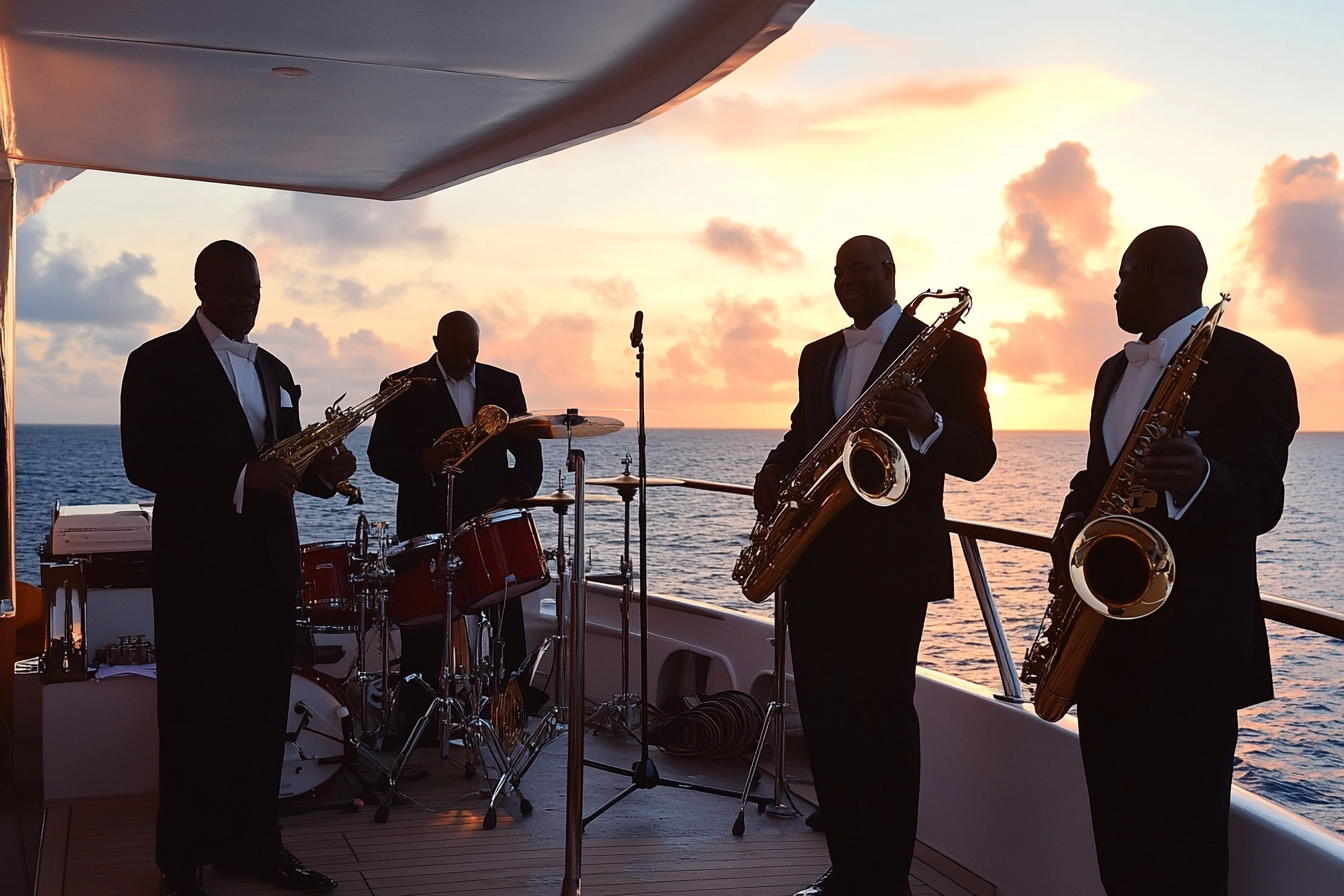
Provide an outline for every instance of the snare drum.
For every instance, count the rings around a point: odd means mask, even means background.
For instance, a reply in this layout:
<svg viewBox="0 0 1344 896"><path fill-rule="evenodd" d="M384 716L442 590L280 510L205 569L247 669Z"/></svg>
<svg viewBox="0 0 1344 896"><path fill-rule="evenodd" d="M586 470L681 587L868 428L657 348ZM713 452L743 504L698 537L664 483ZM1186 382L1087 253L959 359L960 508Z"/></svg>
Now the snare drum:
<svg viewBox="0 0 1344 896"><path fill-rule="evenodd" d="M387 616L402 627L425 625L442 621L444 617L445 601L442 579L438 569L443 541L443 535L435 534L416 537L389 548L386 555L386 563L395 573L388 590ZM462 604L456 599L454 605L455 612L461 612Z"/></svg>
<svg viewBox="0 0 1344 896"><path fill-rule="evenodd" d="M541 588L552 580L531 514L524 510L512 509L483 514L465 523L454 532L453 547L462 562L454 587L454 607L465 607L464 612L475 612L503 601L508 597L525 595Z"/></svg>
<svg viewBox="0 0 1344 896"><path fill-rule="evenodd" d="M296 660L293 665L286 740L279 796L284 799L311 791L337 774L345 764L354 760L353 722L345 702L340 695L340 684L335 678L315 670L307 664Z"/></svg>
<svg viewBox="0 0 1344 896"><path fill-rule="evenodd" d="M303 583L303 603L314 626L326 629L355 630L358 626L359 608L350 578L350 545L344 542L312 543L300 547L300 555Z"/></svg>

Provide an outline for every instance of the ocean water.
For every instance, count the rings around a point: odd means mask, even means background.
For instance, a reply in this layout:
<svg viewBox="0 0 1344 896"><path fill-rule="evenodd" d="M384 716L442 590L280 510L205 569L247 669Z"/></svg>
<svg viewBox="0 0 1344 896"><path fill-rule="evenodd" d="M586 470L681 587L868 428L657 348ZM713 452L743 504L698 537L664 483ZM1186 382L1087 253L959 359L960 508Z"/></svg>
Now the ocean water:
<svg viewBox="0 0 1344 896"><path fill-rule="evenodd" d="M1243 712L1235 778L1244 786L1291 808L1327 828L1344 833L1344 643L1271 622L1269 626L1278 699ZM1261 588L1269 592L1344 611L1344 434L1305 433L1294 439L1286 481L1287 501L1281 524L1259 542ZM729 574L755 518L749 497L661 486L647 491L648 590L697 598L768 616L771 604L753 605L743 599ZM123 503L149 498L123 478L117 427L21 425L16 431L18 572L21 580L38 582L37 548L49 529L52 504ZM1072 473L1083 465L1087 439L1083 433L1007 432L998 434L999 461L980 484L948 479L948 515L1049 531ZM779 433L748 430L650 430L647 435L648 474L748 484ZM958 566L956 599L932 605L920 656L924 665L997 689L997 669L965 571ZM1028 550L984 544L980 548L1015 659L1019 661L1035 634L1045 602L1046 556ZM395 486L369 473L364 457L369 429L363 427L348 442L362 463L354 481L363 489L365 505L348 508L340 497L325 502L299 495L296 506L304 542L351 539L360 509L374 522L395 520ZM586 545L592 573L617 572L621 555L624 507L620 502L587 505ZM632 427L605 437L575 441L585 455L589 479L621 473L623 455L636 453L636 435ZM544 441L545 476L542 492L555 491L565 465L566 445ZM555 513L542 508L533 513L544 548L556 546ZM638 566L638 506L631 507L635 562ZM589 487L590 494L616 495L610 488Z"/></svg>

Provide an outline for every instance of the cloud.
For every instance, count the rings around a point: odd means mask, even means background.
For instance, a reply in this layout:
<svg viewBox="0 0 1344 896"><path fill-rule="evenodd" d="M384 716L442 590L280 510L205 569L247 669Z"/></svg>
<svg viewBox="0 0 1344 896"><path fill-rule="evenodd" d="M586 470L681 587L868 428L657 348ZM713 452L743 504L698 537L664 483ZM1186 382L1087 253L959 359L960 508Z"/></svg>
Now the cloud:
<svg viewBox="0 0 1344 896"><path fill-rule="evenodd" d="M1284 155L1264 167L1257 188L1257 208L1244 233L1242 243L1243 259L1275 301L1274 311L1282 324L1330 335L1344 332L1344 183L1339 178L1339 160L1334 153L1296 160Z"/></svg>
<svg viewBox="0 0 1344 896"><path fill-rule="evenodd" d="M1042 163L1006 185L1003 199L1009 216L999 230L998 254L1002 263L1017 281L1046 290L1057 300L1058 315L1032 313L1019 322L998 325L1004 336L996 344L992 369L1020 381L1038 381L1061 393L1091 388L1099 362L1115 350L1117 332L1112 298L1114 279L1109 266L1114 259L1106 258L1103 268L1093 262L1111 247L1117 234L1111 216L1111 194L1099 184L1087 147L1075 142L1064 142L1047 152Z"/></svg>
<svg viewBox="0 0 1344 896"><path fill-rule="evenodd" d="M716 217L709 220L703 229L694 236L695 242L721 258L758 269L766 267L787 268L801 266L803 259L802 253L793 243L791 237L770 227L757 228L723 217Z"/></svg>
<svg viewBox="0 0 1344 896"><path fill-rule="evenodd" d="M710 316L707 322L693 328L689 337L668 349L667 358L673 384L667 388L683 399L749 401L788 399L791 395L795 379L796 357L773 344L782 332L778 303L768 298L754 300L720 294L710 302Z"/></svg>
<svg viewBox="0 0 1344 896"><path fill-rule="evenodd" d="M612 308L623 308L633 306L637 299L637 291L633 282L619 273L611 277L600 280L578 276L571 279L573 285L592 295L601 305Z"/></svg>
<svg viewBox="0 0 1344 896"><path fill-rule="evenodd" d="M251 207L252 226L259 236L289 245L315 249L323 260L333 262L355 260L371 250L404 250L417 253L432 252L446 254L451 251L453 241L446 227L430 219L430 205L426 199L401 202L387 202L303 193L277 193Z"/></svg>
<svg viewBox="0 0 1344 896"><path fill-rule="evenodd" d="M758 147L778 145L780 141L831 144L850 143L858 132L887 129L893 116L927 109L963 109L1015 87L1015 83L1007 77L995 75L943 79L911 78L891 81L852 100L843 99L851 92L839 89L818 97L763 99L743 92L703 95L662 117L658 126L676 135L704 139L723 147Z"/></svg>
<svg viewBox="0 0 1344 896"><path fill-rule="evenodd" d="M322 419L324 409L343 393L342 407L349 407L375 394L383 377L423 360L428 354L385 341L369 329L360 329L333 341L323 333L319 325L296 317L288 324L274 323L248 337L285 362L303 389L300 411L305 423Z"/></svg>
<svg viewBox="0 0 1344 896"><path fill-rule="evenodd" d="M16 224L22 224L26 218L37 213L45 203L57 190L84 170L80 168L32 164L22 164L17 167L15 175L16 185L15 207L16 217Z"/></svg>

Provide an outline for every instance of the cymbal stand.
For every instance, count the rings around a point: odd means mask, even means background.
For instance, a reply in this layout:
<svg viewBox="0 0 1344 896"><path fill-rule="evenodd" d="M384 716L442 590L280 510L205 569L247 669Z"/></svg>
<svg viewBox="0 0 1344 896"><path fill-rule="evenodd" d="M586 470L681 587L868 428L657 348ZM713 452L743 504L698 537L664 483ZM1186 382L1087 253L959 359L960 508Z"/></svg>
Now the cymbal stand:
<svg viewBox="0 0 1344 896"><path fill-rule="evenodd" d="M636 311L630 340L637 353L637 368L639 416L637 444L639 459L639 483L640 589L641 692L645 701L649 693L648 682L647 543L647 493L644 347L642 337L643 311ZM648 712L641 712L641 757L628 770L590 760L583 764L596 769L629 777L632 783L582 820L583 827L637 790L650 790L662 785L734 798L739 796L738 792L710 786L661 778L649 754ZM762 803L766 797L750 796L749 801ZM576 650L581 650L581 645L576 645Z"/></svg>
<svg viewBox="0 0 1344 896"><path fill-rule="evenodd" d="M621 485L616 488L624 504L624 552L620 561L620 570L622 577L622 592L619 604L621 617L621 692L607 701L594 707L584 722L590 731L605 730L613 734L621 732L635 736L631 720L633 712L643 712L644 706L642 697L630 693L629 680L629 662L630 630L629 611L633 590L633 565L630 552L630 514L633 498L638 489L638 485ZM627 452L622 461L625 467L624 476L630 477L631 455Z"/></svg>
<svg viewBox="0 0 1344 896"><path fill-rule="evenodd" d="M750 792L755 784L762 755L774 724L774 792L772 801L767 804L758 803L758 813L765 813L777 818L794 818L801 814L794 803L794 796L789 789L785 769L787 703L786 678L786 627L787 605L777 589L774 595L774 636L771 640L774 648L774 667L773 671L774 695L768 706L754 755L746 776L739 811L731 832L737 837L745 833L745 811Z"/></svg>
<svg viewBox="0 0 1344 896"><path fill-rule="evenodd" d="M509 753L491 795L483 825L487 829L495 828L497 820L496 804L509 789L519 794L521 814L528 815L534 807L517 789L522 779L543 750L571 730L569 714L572 702L572 665L569 647L573 637L571 618L575 601L571 600L571 586L583 579L582 568L577 579L572 575L566 558L564 520L568 507L562 502L551 507L557 515L557 546L555 555L557 574L556 599L557 633L546 638L539 650L533 666L531 682L534 687L541 662L547 650L554 648L551 679L556 681L554 704L527 736ZM583 550L581 485L576 477L576 501L575 554L582 564ZM569 469L574 470L573 455L583 453L573 450L571 435ZM577 419L577 409L570 409L565 418ZM564 487L564 479L561 473L560 492Z"/></svg>
<svg viewBox="0 0 1344 896"><path fill-rule="evenodd" d="M387 708L390 704L390 663L391 641L390 624L386 614L386 604L392 573L385 561L388 539L385 523L370 524L363 512L358 516L352 560L357 569L350 574L350 581L359 599L359 611L356 638L356 661L348 677L356 682L360 696L360 737L365 742L380 747L389 719ZM372 673L367 671L367 653L366 638L369 622L367 612L372 602L377 603L376 622L381 641L380 670ZM378 697L381 719L376 725L370 726L368 712L371 701L370 687L375 681L381 690ZM371 530L377 528L376 550L370 550Z"/></svg>
<svg viewBox="0 0 1344 896"><path fill-rule="evenodd" d="M441 689L437 690L418 675L405 676L400 686L415 683L425 688L433 697L424 714L416 720L398 755L390 767L384 764L376 752L363 744L359 744L359 751L384 773L387 779L387 790L375 814L375 821L381 823L388 821L392 803L401 796L397 784L419 741L433 719L439 718L438 713L447 711L453 700L450 691L455 677L450 672L453 662L452 638L453 584L461 563L451 544L453 479L462 471L451 463L446 463L443 471L446 478L446 507L445 514L446 530L440 545L438 561L433 577L436 588L441 582L445 597L445 623L444 666L441 673ZM444 717L441 743L446 750L447 719Z"/></svg>

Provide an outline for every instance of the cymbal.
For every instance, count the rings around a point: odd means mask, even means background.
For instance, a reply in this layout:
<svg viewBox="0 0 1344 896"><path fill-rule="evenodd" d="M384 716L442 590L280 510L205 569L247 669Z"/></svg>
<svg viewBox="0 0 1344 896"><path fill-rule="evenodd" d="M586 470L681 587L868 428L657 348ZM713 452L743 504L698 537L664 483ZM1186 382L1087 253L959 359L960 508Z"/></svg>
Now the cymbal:
<svg viewBox="0 0 1344 896"><path fill-rule="evenodd" d="M640 480L638 476L627 474L622 474L612 477L588 479L584 481L589 485L613 487L618 489L629 488L638 488ZM648 476L645 481L646 485L650 487L659 486L677 486L685 484L685 480L673 478L663 478Z"/></svg>
<svg viewBox="0 0 1344 896"><path fill-rule="evenodd" d="M508 434L541 439L561 439L603 436L623 429L623 421L613 418L581 415L576 412L554 415L530 414L512 418L506 430Z"/></svg>
<svg viewBox="0 0 1344 896"><path fill-rule="evenodd" d="M571 493L559 491L553 493L534 496L509 502L508 506L524 508L533 507L555 507L572 505L575 501L575 496ZM620 503L620 498L611 495L596 493L585 494L585 503Z"/></svg>

